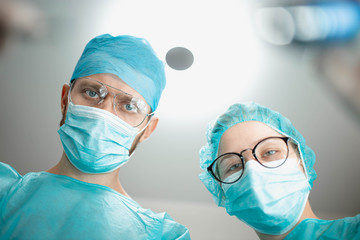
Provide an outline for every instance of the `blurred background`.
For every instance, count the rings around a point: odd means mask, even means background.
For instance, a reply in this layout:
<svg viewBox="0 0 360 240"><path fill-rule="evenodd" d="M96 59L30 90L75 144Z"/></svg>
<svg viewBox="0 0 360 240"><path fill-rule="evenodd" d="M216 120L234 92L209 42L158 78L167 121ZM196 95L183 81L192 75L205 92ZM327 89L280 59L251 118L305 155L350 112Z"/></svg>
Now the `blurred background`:
<svg viewBox="0 0 360 240"><path fill-rule="evenodd" d="M166 211L177 221L187 226L193 239L258 239L253 231L235 218L227 215L224 209L218 208L198 178L200 172L198 152L205 143L206 124L236 102L255 101L280 112L291 120L294 125L303 135L317 156L315 167L318 176L310 195L310 202L316 214L321 218L332 219L360 214L360 156L360 9L358 1L310 1L290 0L286 1L236 0L219 1L209 0L154 0L150 1L128 0L55 0L51 1L41 0L0 0L0 138L1 161L9 164L22 174L32 171L47 170L58 162L62 153L62 147L57 132L61 116L60 99L62 85L69 82L73 69L86 44L91 38L104 33L115 35L126 34L147 38L161 58L165 63L167 51L174 48L188 49L193 59L180 54L174 56L166 67L167 84L157 111L160 121L157 129L149 140L141 144L130 161L120 170L120 179L127 192L144 207L157 212ZM184 67L173 67L177 64Z"/></svg>

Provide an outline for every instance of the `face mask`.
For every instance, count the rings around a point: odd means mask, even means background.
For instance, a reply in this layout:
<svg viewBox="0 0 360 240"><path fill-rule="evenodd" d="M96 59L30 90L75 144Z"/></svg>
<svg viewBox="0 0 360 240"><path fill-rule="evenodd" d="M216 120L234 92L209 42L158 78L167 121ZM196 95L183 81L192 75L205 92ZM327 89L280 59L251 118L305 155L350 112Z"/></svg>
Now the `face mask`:
<svg viewBox="0 0 360 240"><path fill-rule="evenodd" d="M244 173L240 180L232 184L222 184L223 189L226 197L225 204L225 208L229 215L234 215L239 219L246 223L257 231L265 234L278 235L285 233L292 229L298 222L305 207L310 189L310 186L304 174L298 167L298 163L297 159L287 159L285 163L277 168L266 168L262 166L255 160L251 160L246 163Z"/></svg>
<svg viewBox="0 0 360 240"><path fill-rule="evenodd" d="M97 108L79 105L75 105L69 102L68 110L66 116L65 124L62 125L58 131L65 152L69 160L76 168L85 173L104 173L111 172L125 164L129 159L129 150L139 130L131 126L110 112Z"/></svg>

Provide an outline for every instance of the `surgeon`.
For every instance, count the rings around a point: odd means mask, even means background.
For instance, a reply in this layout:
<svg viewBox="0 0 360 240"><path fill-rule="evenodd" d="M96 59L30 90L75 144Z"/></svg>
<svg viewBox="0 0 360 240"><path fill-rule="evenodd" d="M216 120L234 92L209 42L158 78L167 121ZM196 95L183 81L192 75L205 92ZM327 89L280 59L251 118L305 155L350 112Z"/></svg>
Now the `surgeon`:
<svg viewBox="0 0 360 240"><path fill-rule="evenodd" d="M212 195L217 205L225 208L228 214L236 217L254 229L260 239L360 239L360 215L337 220L321 220L313 212L308 199L316 174L313 168L315 160L315 154L306 144L305 139L294 127L291 122L279 113L259 104L252 102L235 104L229 107L227 111L209 124L207 131L207 144L200 149L200 165L203 171L200 175L201 180Z"/></svg>
<svg viewBox="0 0 360 240"><path fill-rule="evenodd" d="M147 40L131 36L113 36L106 34L94 38L86 46L76 66L69 84L63 85L61 97L61 108L63 116L58 132L64 151L60 161L51 169L41 172L32 172L22 176L8 165L0 162L0 239L162 239L190 239L188 228L174 221L166 212L158 214L143 208L128 195L122 186L118 178L120 167L127 163L137 144L148 138L156 128L158 119L155 115L160 96L165 86L164 64L157 57Z"/></svg>

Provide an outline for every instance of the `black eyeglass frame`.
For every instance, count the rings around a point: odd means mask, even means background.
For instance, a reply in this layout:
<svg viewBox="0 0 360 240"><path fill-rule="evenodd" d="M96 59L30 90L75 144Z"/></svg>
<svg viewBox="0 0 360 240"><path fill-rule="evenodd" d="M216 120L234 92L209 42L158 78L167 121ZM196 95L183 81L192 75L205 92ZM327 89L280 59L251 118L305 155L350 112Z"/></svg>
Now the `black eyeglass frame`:
<svg viewBox="0 0 360 240"><path fill-rule="evenodd" d="M225 184L232 184L238 181L242 176L244 171L242 171L241 175L235 180L231 182L224 182L218 178L214 172L213 172L212 168L216 161L224 156L228 155L233 154L237 155L241 160L242 165L244 170L245 168L245 160L242 154L246 151L251 150L252 154L256 161L260 163L263 167L268 168L277 168L283 165L286 161L289 155L289 137L283 137L271 136L273 137L268 137L261 140L252 148L248 148L241 151L240 153L232 152L225 153L217 157L210 166L207 167L207 171L219 182ZM283 163L282 163L278 166L274 167L270 167L263 164L259 161L255 153L256 147L261 143L264 141L272 138L276 138L281 139L286 143L287 149L287 154L285 159Z"/></svg>

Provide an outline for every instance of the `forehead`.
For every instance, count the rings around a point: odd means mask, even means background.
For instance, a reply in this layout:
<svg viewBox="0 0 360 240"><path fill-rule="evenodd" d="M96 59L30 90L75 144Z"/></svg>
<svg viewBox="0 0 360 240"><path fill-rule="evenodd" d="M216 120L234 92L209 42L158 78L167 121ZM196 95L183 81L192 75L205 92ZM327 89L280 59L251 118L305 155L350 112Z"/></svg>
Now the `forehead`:
<svg viewBox="0 0 360 240"><path fill-rule="evenodd" d="M113 74L107 73L102 73L98 74L95 74L87 76L88 77L92 79L96 80L110 86L132 95L142 100L146 103L144 97L135 90L132 88L127 84L120 78L117 76ZM111 91L111 89L108 90Z"/></svg>
<svg viewBox="0 0 360 240"><path fill-rule="evenodd" d="M232 152L230 151L238 152L244 149L249 148L253 148L255 144L256 144L261 140L268 137L275 136L284 136L269 126L261 122L255 121L248 121L246 122L239 123L231 127L225 131L220 140L218 152L220 154L227 152Z"/></svg>

